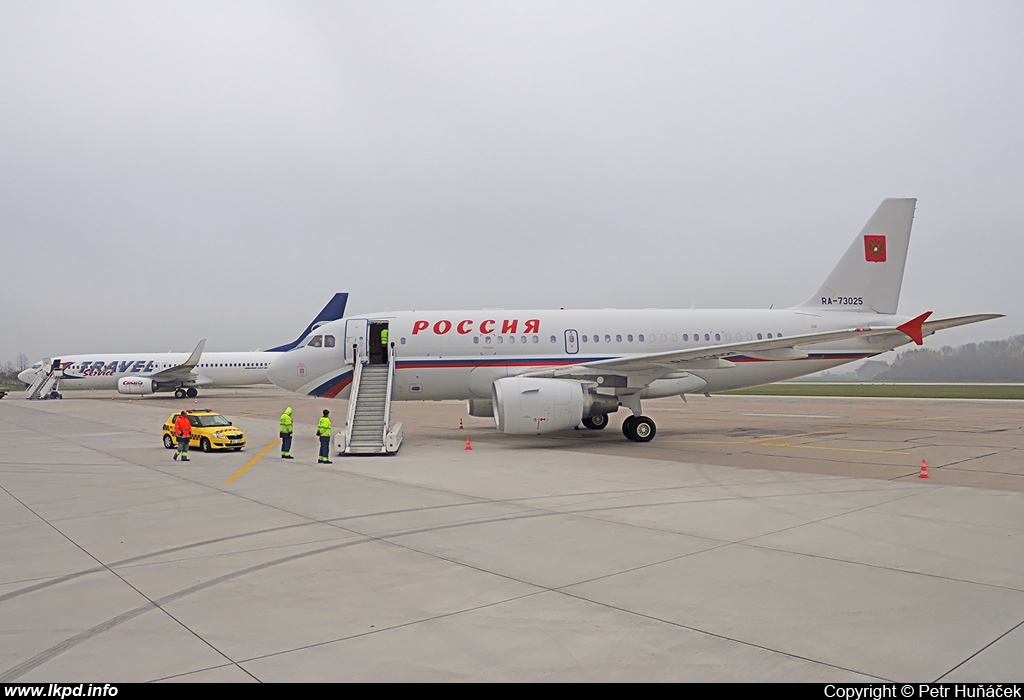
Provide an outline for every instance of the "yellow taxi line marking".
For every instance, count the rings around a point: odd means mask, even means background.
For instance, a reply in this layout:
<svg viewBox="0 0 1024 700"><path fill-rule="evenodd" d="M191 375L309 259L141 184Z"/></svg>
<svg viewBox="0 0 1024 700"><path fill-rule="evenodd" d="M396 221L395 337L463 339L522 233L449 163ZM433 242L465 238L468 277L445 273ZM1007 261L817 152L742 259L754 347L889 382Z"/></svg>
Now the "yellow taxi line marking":
<svg viewBox="0 0 1024 700"><path fill-rule="evenodd" d="M907 455L911 453L902 451L878 450L851 448L843 448L822 446L810 445L804 445L781 443L776 443L764 446L784 447L825 450L854 452L878 454Z"/></svg>
<svg viewBox="0 0 1024 700"><path fill-rule="evenodd" d="M248 463L229 478L224 484L230 484L244 473L262 458L276 445L279 444L279 440L276 439L269 444L257 455L252 459Z"/></svg>
<svg viewBox="0 0 1024 700"><path fill-rule="evenodd" d="M933 416L894 419L857 425L839 426L823 430L775 436L730 440L710 440L688 439L662 440L662 442L670 442L688 444L716 444L725 445L758 444L765 446L772 446L774 440L790 440L798 438L849 432L854 430L865 429L915 422L921 422L931 420L965 419L981 417L980 414L965 414L963 415ZM791 447L799 445L780 444L775 443L775 446L786 447ZM910 454L908 453L898 453L892 452L892 454Z"/></svg>

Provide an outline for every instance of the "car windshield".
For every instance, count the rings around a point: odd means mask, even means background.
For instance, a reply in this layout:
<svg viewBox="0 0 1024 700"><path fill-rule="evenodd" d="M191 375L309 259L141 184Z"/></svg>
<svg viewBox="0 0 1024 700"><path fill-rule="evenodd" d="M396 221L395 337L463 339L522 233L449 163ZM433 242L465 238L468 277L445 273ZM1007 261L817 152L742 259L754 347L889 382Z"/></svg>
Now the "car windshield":
<svg viewBox="0 0 1024 700"><path fill-rule="evenodd" d="M193 426L200 427L208 427L227 426L231 423L221 415L217 414L218 415L192 415L188 417Z"/></svg>

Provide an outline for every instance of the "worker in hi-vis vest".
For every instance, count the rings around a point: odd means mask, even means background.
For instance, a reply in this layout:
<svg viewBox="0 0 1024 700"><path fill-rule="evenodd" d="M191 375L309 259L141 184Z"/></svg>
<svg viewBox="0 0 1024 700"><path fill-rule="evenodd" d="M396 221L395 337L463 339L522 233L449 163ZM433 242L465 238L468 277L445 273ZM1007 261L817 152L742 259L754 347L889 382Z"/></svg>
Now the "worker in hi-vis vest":
<svg viewBox="0 0 1024 700"><path fill-rule="evenodd" d="M293 430L292 411L292 407L287 407L280 418L280 436L282 440L281 449L281 457L284 459L291 459L293 458L290 452Z"/></svg>
<svg viewBox="0 0 1024 700"><path fill-rule="evenodd" d="M323 415L319 420L317 428L317 432L320 442L320 449L318 463L327 464L333 464L328 458L329 454L331 434L331 422L329 418L329 409L323 409Z"/></svg>
<svg viewBox="0 0 1024 700"><path fill-rule="evenodd" d="M380 336L381 340L382 355L383 361L385 363L389 362L388 361L388 338L389 334L387 326L381 330Z"/></svg>

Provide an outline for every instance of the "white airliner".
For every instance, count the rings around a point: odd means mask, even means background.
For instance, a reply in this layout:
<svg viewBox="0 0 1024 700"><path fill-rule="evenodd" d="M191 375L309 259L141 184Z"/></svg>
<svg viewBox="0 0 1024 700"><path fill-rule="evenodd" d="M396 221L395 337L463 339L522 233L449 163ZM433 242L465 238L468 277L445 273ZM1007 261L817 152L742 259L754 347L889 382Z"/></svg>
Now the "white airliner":
<svg viewBox="0 0 1024 700"><path fill-rule="evenodd" d="M328 323L316 330L320 343L307 342L275 359L267 375L278 386L313 396L347 398L355 358L371 364L387 361L380 351L379 331L388 327L395 367L391 400L467 399L470 415L493 416L499 430L511 434L538 434L584 426L600 430L620 405L631 412L621 426L626 437L637 442L651 441L657 429L652 419L642 415L641 399L739 389L807 375L880 354L944 329L1000 317L992 313L929 321L930 312L912 316L896 315L916 202L915 198L884 200L816 293L804 303L788 309L719 310L678 310L412 311L375 313ZM325 338L338 341L333 348L326 347Z"/></svg>
<svg viewBox="0 0 1024 700"><path fill-rule="evenodd" d="M202 353L206 340L201 341L192 353L136 353L72 355L38 361L18 375L20 380L30 385L52 373L52 387L43 398L59 398L59 389L114 389L123 394L148 394L173 391L176 398L196 397L199 387L238 386L270 383L265 374L273 359L299 345L314 328L343 317L348 294L337 292L295 341L263 351Z"/></svg>

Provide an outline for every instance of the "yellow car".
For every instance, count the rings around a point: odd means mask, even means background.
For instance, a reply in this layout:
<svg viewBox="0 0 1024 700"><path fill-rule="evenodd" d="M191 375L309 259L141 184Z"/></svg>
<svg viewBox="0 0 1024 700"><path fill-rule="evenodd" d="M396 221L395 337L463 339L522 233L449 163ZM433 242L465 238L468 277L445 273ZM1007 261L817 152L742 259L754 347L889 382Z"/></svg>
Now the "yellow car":
<svg viewBox="0 0 1024 700"><path fill-rule="evenodd" d="M240 450L245 446L246 440L243 432L220 414L207 409L185 411L192 427L191 436L189 444L190 448L197 447L209 453L215 449L227 449ZM163 426L163 443L166 449L174 449L177 444L174 432L174 422L181 413L174 413L167 420Z"/></svg>

